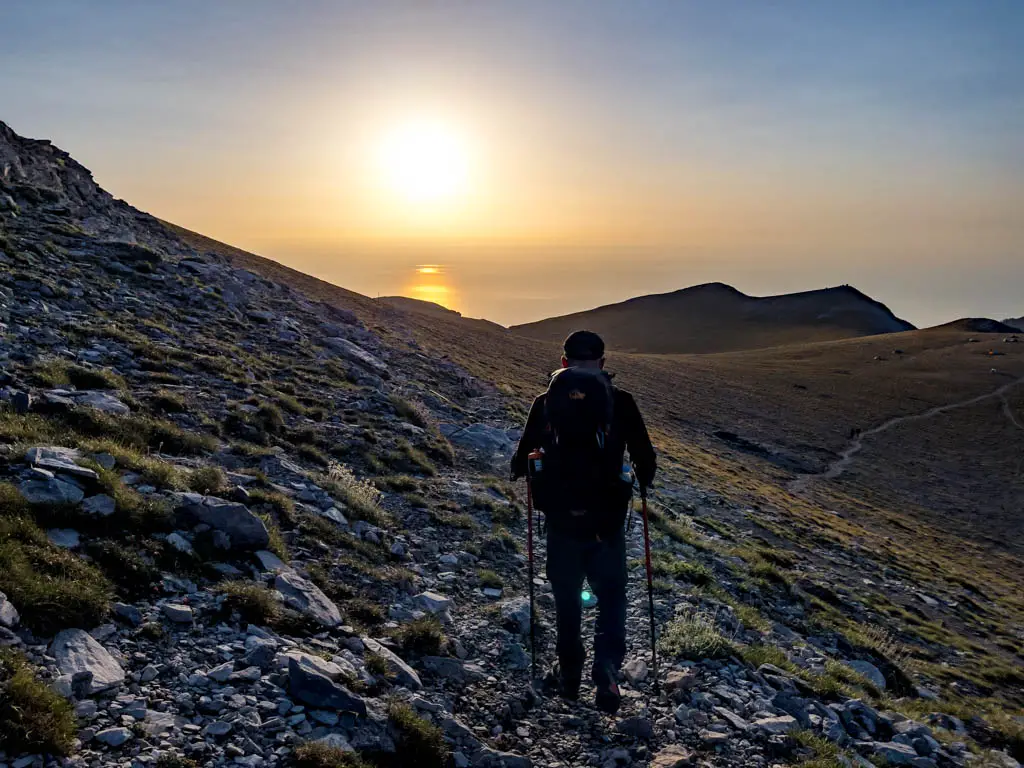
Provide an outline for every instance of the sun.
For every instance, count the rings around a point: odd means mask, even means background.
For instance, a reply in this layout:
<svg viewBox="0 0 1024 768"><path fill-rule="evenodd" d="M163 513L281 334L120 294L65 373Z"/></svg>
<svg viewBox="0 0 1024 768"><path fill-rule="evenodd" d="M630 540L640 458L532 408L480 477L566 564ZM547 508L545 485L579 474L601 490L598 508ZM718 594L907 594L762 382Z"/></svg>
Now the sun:
<svg viewBox="0 0 1024 768"><path fill-rule="evenodd" d="M423 205L454 202L465 193L469 172L469 157L466 140L454 126L432 120L417 120L395 127L381 141L379 159L383 178L390 191L409 203Z"/></svg>

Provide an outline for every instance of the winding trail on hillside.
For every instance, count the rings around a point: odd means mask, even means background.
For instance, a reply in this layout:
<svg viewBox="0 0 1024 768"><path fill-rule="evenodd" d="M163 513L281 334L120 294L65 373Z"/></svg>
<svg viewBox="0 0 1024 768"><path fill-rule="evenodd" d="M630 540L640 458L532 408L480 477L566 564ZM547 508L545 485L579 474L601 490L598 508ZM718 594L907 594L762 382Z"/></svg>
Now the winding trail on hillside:
<svg viewBox="0 0 1024 768"><path fill-rule="evenodd" d="M1004 413L1012 424L1024 431L1024 426L1014 413L1007 398L1006 394L1015 387L1024 384L1024 376L1006 383L991 392L963 400L934 407L920 413L894 417L857 435L841 453L839 459L831 463L823 473L803 475L793 480L789 485L790 492L799 493L805 490L811 481L817 479L830 480L838 478L850 467L856 454L860 452L864 446L864 438L884 432L905 422L925 420L952 410L971 406L993 398L998 398L1002 401Z"/></svg>

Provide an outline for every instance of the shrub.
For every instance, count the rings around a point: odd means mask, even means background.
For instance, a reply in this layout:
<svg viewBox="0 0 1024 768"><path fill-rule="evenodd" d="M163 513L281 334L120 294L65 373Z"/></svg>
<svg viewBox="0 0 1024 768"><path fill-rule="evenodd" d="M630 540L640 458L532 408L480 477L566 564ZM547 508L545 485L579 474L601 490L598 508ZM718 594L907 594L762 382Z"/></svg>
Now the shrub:
<svg viewBox="0 0 1024 768"><path fill-rule="evenodd" d="M279 557L283 561L287 562L289 559L289 552L279 527L275 520L270 515L264 514L259 514L260 519L263 521L267 529L269 537L268 550Z"/></svg>
<svg viewBox="0 0 1024 768"><path fill-rule="evenodd" d="M243 620L250 623L264 625L273 623L279 616L281 612L281 606L273 592L261 584L242 580L225 581L219 585L219 591L225 595L225 607L229 610L237 611Z"/></svg>
<svg viewBox="0 0 1024 768"><path fill-rule="evenodd" d="M411 621L401 627L393 634L404 652L423 655L439 655L446 643L446 638L440 621L435 616L428 616Z"/></svg>
<svg viewBox="0 0 1024 768"><path fill-rule="evenodd" d="M322 451L311 445L301 445L297 450L297 454L302 458L312 463L322 466L328 466L330 462L328 458Z"/></svg>
<svg viewBox="0 0 1024 768"><path fill-rule="evenodd" d="M221 468L216 466L209 466L194 470L189 474L187 482L189 489L198 493L209 494L213 494L227 485L227 476Z"/></svg>
<svg viewBox="0 0 1024 768"><path fill-rule="evenodd" d="M72 707L66 700L36 678L23 656L3 648L0 652L0 747L12 755L22 753L69 754L73 747L77 729Z"/></svg>
<svg viewBox="0 0 1024 768"><path fill-rule="evenodd" d="M50 544L43 531L25 518L0 518L0 589L19 610L23 624L38 634L49 635L68 627L95 626L107 615L111 590L110 584L100 571L76 556Z"/></svg>
<svg viewBox="0 0 1024 768"><path fill-rule="evenodd" d="M388 674L389 668L388 663L384 656L371 652L365 652L364 660L367 671L377 677L384 677Z"/></svg>
<svg viewBox="0 0 1024 768"><path fill-rule="evenodd" d="M363 598L355 598L346 602L344 607L347 615L351 618L364 624L370 626L383 624L386 619L383 609L377 604Z"/></svg>
<svg viewBox="0 0 1024 768"><path fill-rule="evenodd" d="M280 408L273 404L267 403L260 406L256 414L256 418L259 423L266 432L273 435L279 434L283 429L285 425L284 418Z"/></svg>
<svg viewBox="0 0 1024 768"><path fill-rule="evenodd" d="M150 400L152 407L161 411L168 413L181 413L187 411L187 406L183 398L178 394L166 389L161 389L156 392Z"/></svg>
<svg viewBox="0 0 1024 768"><path fill-rule="evenodd" d="M732 643L722 635L715 625L714 618L702 613L692 612L675 619L666 628L660 640L660 646L664 652L673 657L696 661L707 659L718 659L727 658L733 654L734 650Z"/></svg>
<svg viewBox="0 0 1024 768"><path fill-rule="evenodd" d="M325 743L317 741L303 743L295 748L292 757L293 768L368 768L367 764L353 752L347 752L338 747L331 746Z"/></svg>
<svg viewBox="0 0 1024 768"><path fill-rule="evenodd" d="M421 428L426 428L430 422L429 416L422 404L412 402L392 393L390 396L390 401L397 415L401 418Z"/></svg>
<svg viewBox="0 0 1024 768"><path fill-rule="evenodd" d="M450 754L442 732L437 726L419 717L408 704L396 702L390 705L388 711L389 721L396 735L396 752L391 758L390 765L406 768L444 768Z"/></svg>
<svg viewBox="0 0 1024 768"><path fill-rule="evenodd" d="M316 479L319 485L342 501L353 519L361 519L376 525L384 525L388 522L386 514L379 506L380 492L372 485L357 478L349 467L339 463L331 462L327 475L321 475Z"/></svg>
<svg viewBox="0 0 1024 768"><path fill-rule="evenodd" d="M498 574L492 570L484 569L480 569L477 573L481 586L487 588L501 589L504 585L503 578Z"/></svg>

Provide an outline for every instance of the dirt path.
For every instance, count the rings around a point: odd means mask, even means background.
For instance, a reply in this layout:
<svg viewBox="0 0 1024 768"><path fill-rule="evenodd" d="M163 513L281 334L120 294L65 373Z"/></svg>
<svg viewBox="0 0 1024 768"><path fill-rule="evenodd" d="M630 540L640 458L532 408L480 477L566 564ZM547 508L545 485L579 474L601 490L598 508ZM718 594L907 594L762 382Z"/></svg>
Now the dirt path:
<svg viewBox="0 0 1024 768"><path fill-rule="evenodd" d="M977 404L995 397L1000 398L1003 404L1003 410L1009 420L1020 429L1024 430L1024 426L1013 412L1005 395L1013 388L1024 383L1024 376L1005 384L991 392L961 401L934 407L921 413L894 417L877 426L860 433L840 454L840 458L830 464L823 473L798 477L789 484L789 490L794 493L803 492L812 480L819 479L829 480L838 478L850 467L856 454L860 452L864 446L864 438L884 432L905 422L925 420L952 410Z"/></svg>

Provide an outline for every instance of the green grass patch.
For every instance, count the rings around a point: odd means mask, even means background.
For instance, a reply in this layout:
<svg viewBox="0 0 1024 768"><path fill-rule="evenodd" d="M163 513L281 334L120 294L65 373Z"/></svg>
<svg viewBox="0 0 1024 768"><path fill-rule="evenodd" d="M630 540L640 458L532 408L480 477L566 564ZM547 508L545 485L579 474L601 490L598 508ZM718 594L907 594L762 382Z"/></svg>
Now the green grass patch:
<svg viewBox="0 0 1024 768"><path fill-rule="evenodd" d="M21 517L0 517L0 591L4 592L21 614L21 623L40 635L47 636L67 627L97 626L107 615L112 590L109 582L97 568L78 557L51 544L42 530L29 520Z"/></svg>
<svg viewBox="0 0 1024 768"><path fill-rule="evenodd" d="M476 572L481 586L487 588L502 589L504 586L504 580L499 574L492 570L486 569L481 569Z"/></svg>
<svg viewBox="0 0 1024 768"><path fill-rule="evenodd" d="M238 612L243 621L259 625L273 624L280 616L282 607L274 593L264 585L249 581L239 580L223 581L217 589L225 596L224 606L229 610Z"/></svg>
<svg viewBox="0 0 1024 768"><path fill-rule="evenodd" d="M77 733L76 722L71 704L38 679L25 659L20 653L7 649L0 649L0 748L12 756L24 753L40 753L65 756L72 751Z"/></svg>
<svg viewBox="0 0 1024 768"><path fill-rule="evenodd" d="M189 489L194 492L209 495L214 495L227 486L227 476L221 468L216 466L208 466L190 471L186 482Z"/></svg>
<svg viewBox="0 0 1024 768"><path fill-rule="evenodd" d="M310 741L297 746L292 755L291 765L295 768L370 768L369 764L365 763L355 752L348 752L319 741Z"/></svg>
<svg viewBox="0 0 1024 768"><path fill-rule="evenodd" d="M384 765L395 768L445 768L449 755L449 749L440 728L419 716L407 703L393 702L388 709L389 722L396 737L396 753L387 757Z"/></svg>
<svg viewBox="0 0 1024 768"><path fill-rule="evenodd" d="M403 651L408 654L431 655L439 655L447 642L441 622L435 616L427 616L412 621L399 627L393 635L400 645Z"/></svg>
<svg viewBox="0 0 1024 768"><path fill-rule="evenodd" d="M102 368L89 368L61 360L50 360L36 367L33 371L33 375L42 385L52 387L61 387L72 386L78 390L124 390L126 386L124 379L110 370Z"/></svg>
<svg viewBox="0 0 1024 768"><path fill-rule="evenodd" d="M703 564L659 553L652 559L652 570L655 575L685 580L699 586L705 586L713 582L713 573Z"/></svg>
<svg viewBox="0 0 1024 768"><path fill-rule="evenodd" d="M663 652L674 658L696 661L707 659L722 659L731 657L735 652L734 644L722 634L715 625L714 618L706 614L693 612L675 619L667 625L659 641L659 645Z"/></svg>

